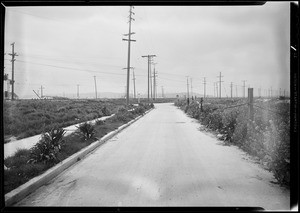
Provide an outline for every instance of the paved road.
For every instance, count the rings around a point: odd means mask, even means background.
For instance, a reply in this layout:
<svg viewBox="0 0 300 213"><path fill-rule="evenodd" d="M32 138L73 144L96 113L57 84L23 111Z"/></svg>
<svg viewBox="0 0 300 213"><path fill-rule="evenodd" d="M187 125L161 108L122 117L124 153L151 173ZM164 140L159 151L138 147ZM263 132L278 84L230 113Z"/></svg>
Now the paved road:
<svg viewBox="0 0 300 213"><path fill-rule="evenodd" d="M289 191L269 182L274 180L272 174L262 169L259 165L252 162L245 153L233 146L225 146L213 136L199 130L200 124L188 117L180 110L171 104L155 104L156 108L120 133L77 164L67 170L47 185L42 187L17 204L17 206L251 206L262 207L266 209L289 209Z"/></svg>

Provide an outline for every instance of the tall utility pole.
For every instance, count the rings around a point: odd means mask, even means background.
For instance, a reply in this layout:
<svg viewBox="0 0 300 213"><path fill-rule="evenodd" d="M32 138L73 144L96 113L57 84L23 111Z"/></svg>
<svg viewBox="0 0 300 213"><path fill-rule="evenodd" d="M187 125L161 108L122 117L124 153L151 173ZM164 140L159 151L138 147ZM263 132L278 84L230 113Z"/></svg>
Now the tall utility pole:
<svg viewBox="0 0 300 213"><path fill-rule="evenodd" d="M218 90L218 82L215 82L216 86L216 93L217 97L219 97Z"/></svg>
<svg viewBox="0 0 300 213"><path fill-rule="evenodd" d="M77 99L79 99L79 84L77 84Z"/></svg>
<svg viewBox="0 0 300 213"><path fill-rule="evenodd" d="M189 88L188 77L190 76L186 76L187 80L187 99L189 99Z"/></svg>
<svg viewBox="0 0 300 213"><path fill-rule="evenodd" d="M245 84L246 80L243 80L243 96L245 99Z"/></svg>
<svg viewBox="0 0 300 213"><path fill-rule="evenodd" d="M134 100L136 97L136 91L135 82L136 78L135 77L134 68L132 68L133 70L133 77L132 81L133 79L134 89Z"/></svg>
<svg viewBox="0 0 300 213"><path fill-rule="evenodd" d="M150 58L149 71L150 71L149 76L150 74L150 94L151 100L153 97L153 92L152 77L152 72L151 65L153 61L152 62L152 58Z"/></svg>
<svg viewBox="0 0 300 213"><path fill-rule="evenodd" d="M156 88L156 84L157 84L156 80L157 72L155 70L155 65L158 63L152 63L154 67L154 69L153 73L154 71L153 76L153 98L155 101L157 91ZM150 71L151 72L151 68ZM151 73L149 74L151 75ZM152 91L152 88L151 89Z"/></svg>
<svg viewBox="0 0 300 213"><path fill-rule="evenodd" d="M149 83L150 79L150 61L152 57L156 57L156 55L146 55L141 57L147 57L148 59L148 102L150 100L149 93L149 87L150 81Z"/></svg>
<svg viewBox="0 0 300 213"><path fill-rule="evenodd" d="M12 61L12 78L11 82L12 86L12 95L11 97L13 101L14 99L14 81L15 83L14 78L14 61L16 60L15 57L16 56L18 56L17 53L14 52L14 46L15 42L14 42L10 45L12 45L12 53L10 53L8 54L12 56L11 63Z"/></svg>
<svg viewBox="0 0 300 213"><path fill-rule="evenodd" d="M157 76L157 71L156 73L155 69L154 67L153 79L154 77L153 88L153 97L155 101L157 90L156 88L157 84L156 78Z"/></svg>
<svg viewBox="0 0 300 213"><path fill-rule="evenodd" d="M43 91L44 87L42 85L41 87L41 98L43 98Z"/></svg>
<svg viewBox="0 0 300 213"><path fill-rule="evenodd" d="M206 78L204 76L204 84L203 82L204 86L204 98L206 98Z"/></svg>
<svg viewBox="0 0 300 213"><path fill-rule="evenodd" d="M216 97L216 90L215 92L216 88L216 82L213 82L214 92L214 97Z"/></svg>
<svg viewBox="0 0 300 213"><path fill-rule="evenodd" d="M97 89L96 80L96 76L94 76L94 80L95 88L95 94L97 100Z"/></svg>
<svg viewBox="0 0 300 213"><path fill-rule="evenodd" d="M280 87L279 96L281 96L281 89Z"/></svg>
<svg viewBox="0 0 300 213"><path fill-rule="evenodd" d="M233 84L232 81L230 86L231 88L231 100L232 98L232 88Z"/></svg>
<svg viewBox="0 0 300 213"><path fill-rule="evenodd" d="M130 47L131 41L135 41L134 42L137 40L132 40L131 37L132 34L136 34L133 32L131 32L131 21L136 19L134 19L132 18L132 14L134 15L135 13L131 10L135 7L131 6L130 5L129 18L129 32L128 34L124 34L124 36L128 36L128 39L123 39L124 41L128 41L128 52L127 69L127 87L126 100L126 104L129 105L129 87L130 79L129 81L130 77Z"/></svg>
<svg viewBox="0 0 300 213"><path fill-rule="evenodd" d="M191 84L191 97L193 97L193 89L192 82L192 78L190 78Z"/></svg>
<svg viewBox="0 0 300 213"><path fill-rule="evenodd" d="M272 87L271 85L270 93L271 99L272 97Z"/></svg>
<svg viewBox="0 0 300 213"><path fill-rule="evenodd" d="M224 76L221 76L221 71L219 77L218 75L219 79L219 98L221 98L221 82L224 82L220 80L222 79L221 78Z"/></svg>

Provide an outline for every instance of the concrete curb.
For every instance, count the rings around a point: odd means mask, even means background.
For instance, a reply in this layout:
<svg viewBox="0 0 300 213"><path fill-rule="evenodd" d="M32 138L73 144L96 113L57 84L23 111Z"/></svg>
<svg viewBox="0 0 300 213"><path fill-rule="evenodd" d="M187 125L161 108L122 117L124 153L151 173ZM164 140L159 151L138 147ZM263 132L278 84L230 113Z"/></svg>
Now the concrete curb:
<svg viewBox="0 0 300 213"><path fill-rule="evenodd" d="M97 141L93 143L59 163L42 174L32 179L15 189L5 195L5 206L10 206L26 197L28 195L43 185L44 185L52 179L68 168L73 165L77 162L82 159L94 150L105 142L110 139L124 129L151 111L153 108L149 109L151 110L146 111L144 115L141 115L127 123L119 127L115 130L107 134Z"/></svg>

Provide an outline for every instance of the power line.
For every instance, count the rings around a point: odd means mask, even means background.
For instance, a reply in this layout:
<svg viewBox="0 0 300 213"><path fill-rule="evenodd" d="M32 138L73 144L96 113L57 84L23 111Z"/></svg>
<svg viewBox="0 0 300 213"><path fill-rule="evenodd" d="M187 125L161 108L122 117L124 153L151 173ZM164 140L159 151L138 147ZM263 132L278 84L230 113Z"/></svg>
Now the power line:
<svg viewBox="0 0 300 213"><path fill-rule="evenodd" d="M64 69L74 70L86 72L91 72L100 73L114 75L124 75L126 74L116 73L108 72L98 71L87 69L81 69L69 67L58 66L54 65L44 64L39 63L31 62L26 61L18 60L18 62L27 63L39 65L52 67Z"/></svg>

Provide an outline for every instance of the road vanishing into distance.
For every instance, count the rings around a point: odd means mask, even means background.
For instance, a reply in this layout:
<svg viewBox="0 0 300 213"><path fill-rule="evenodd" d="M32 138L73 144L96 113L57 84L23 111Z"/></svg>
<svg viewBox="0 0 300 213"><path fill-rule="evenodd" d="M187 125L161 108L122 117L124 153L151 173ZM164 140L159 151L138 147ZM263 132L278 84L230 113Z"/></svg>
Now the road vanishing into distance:
<svg viewBox="0 0 300 213"><path fill-rule="evenodd" d="M155 109L150 112L101 146L86 157L37 190L14 206L201 206L261 207L268 210L290 210L290 198L289 191L272 182L276 182L271 173L263 169L260 165L255 163L246 153L234 146L226 146L210 133L198 130L201 125L195 119L189 118L186 114L171 103L165 104L155 104Z"/></svg>

